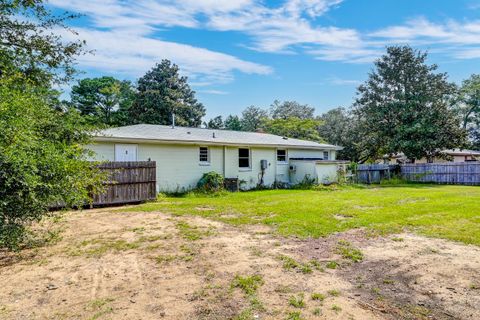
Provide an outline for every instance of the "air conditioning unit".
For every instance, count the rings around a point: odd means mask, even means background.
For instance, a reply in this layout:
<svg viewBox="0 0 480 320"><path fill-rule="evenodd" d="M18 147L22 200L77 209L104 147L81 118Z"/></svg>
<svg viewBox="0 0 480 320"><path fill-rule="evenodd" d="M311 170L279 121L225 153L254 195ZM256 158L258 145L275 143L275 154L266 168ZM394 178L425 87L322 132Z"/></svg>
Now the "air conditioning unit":
<svg viewBox="0 0 480 320"><path fill-rule="evenodd" d="M296 169L296 165L293 165L293 164L289 166L289 171L291 172L295 172L297 168Z"/></svg>

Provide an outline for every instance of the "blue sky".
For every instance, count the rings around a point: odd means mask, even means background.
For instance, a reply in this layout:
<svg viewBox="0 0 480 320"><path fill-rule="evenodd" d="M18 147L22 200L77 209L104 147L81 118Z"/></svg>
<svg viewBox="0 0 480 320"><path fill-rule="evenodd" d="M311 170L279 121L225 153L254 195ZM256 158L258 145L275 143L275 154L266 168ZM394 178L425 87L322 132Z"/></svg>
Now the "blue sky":
<svg viewBox="0 0 480 320"><path fill-rule="evenodd" d="M71 24L96 54L80 57L78 68L86 72L81 77L109 75L122 79L135 80L163 58L169 59L180 66L200 100L207 108L207 119L219 115L238 114L249 105L267 107L275 100L294 100L314 106L318 114L337 106L349 106L354 98L357 85L365 80L372 67L372 61L384 52L385 46L391 44L409 44L416 48L430 51L430 63L438 63L441 71L449 73L451 81L459 83L473 73L480 73L480 0L295 0L273 1L238 0L179 0L108 0L100 1L78 0L50 0L49 5L56 11L66 10L84 15ZM66 39L73 36L65 32Z"/></svg>

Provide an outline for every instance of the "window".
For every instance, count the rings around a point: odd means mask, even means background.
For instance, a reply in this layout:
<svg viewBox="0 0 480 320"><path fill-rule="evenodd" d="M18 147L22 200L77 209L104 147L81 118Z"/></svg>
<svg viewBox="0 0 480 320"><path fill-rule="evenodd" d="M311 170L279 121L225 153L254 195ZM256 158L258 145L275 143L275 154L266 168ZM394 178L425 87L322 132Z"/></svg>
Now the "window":
<svg viewBox="0 0 480 320"><path fill-rule="evenodd" d="M277 161L280 162L287 162L287 151L285 150L279 150L281 149L277 150Z"/></svg>
<svg viewBox="0 0 480 320"><path fill-rule="evenodd" d="M323 160L329 160L329 152L328 151L324 151L323 154Z"/></svg>
<svg viewBox="0 0 480 320"><path fill-rule="evenodd" d="M202 163L209 163L209 152L208 147L200 147L199 150L199 161Z"/></svg>
<svg viewBox="0 0 480 320"><path fill-rule="evenodd" d="M239 168L250 168L250 149L246 148L240 148L238 149L239 153Z"/></svg>

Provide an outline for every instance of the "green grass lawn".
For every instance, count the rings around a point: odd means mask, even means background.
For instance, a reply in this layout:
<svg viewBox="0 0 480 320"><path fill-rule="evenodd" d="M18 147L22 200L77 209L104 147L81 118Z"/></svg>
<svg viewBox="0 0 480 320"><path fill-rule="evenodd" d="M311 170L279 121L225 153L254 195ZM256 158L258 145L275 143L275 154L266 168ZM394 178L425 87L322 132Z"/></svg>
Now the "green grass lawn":
<svg viewBox="0 0 480 320"><path fill-rule="evenodd" d="M158 211L182 215L197 215L212 218L236 225L245 224L266 224L274 227L277 232L283 235L305 237L317 237L354 228L364 227L376 233L395 233L406 230L429 236L449 239L471 244L480 245L480 187L460 186L416 185L365 187L343 187L336 190L276 190L230 193L218 196L189 195L182 197L161 197L157 202L144 204L127 210Z"/></svg>

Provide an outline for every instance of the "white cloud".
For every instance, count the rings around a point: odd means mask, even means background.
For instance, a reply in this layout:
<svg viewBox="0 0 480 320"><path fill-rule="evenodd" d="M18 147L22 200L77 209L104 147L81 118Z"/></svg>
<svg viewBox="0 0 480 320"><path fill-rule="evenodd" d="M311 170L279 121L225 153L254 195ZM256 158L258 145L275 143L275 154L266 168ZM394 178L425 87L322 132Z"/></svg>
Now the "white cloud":
<svg viewBox="0 0 480 320"><path fill-rule="evenodd" d="M408 43L428 48L437 53L441 53L446 54L454 58L463 59L480 58L480 20L468 21L463 23L453 20L449 20L443 23L434 23L428 20L424 16L419 18L407 21L404 25L388 27L369 34L369 36L377 41L383 41L389 43Z"/></svg>
<svg viewBox="0 0 480 320"><path fill-rule="evenodd" d="M233 56L188 45L154 39L137 35L125 34L121 31L102 31L83 28L77 29L80 38L85 39L91 48L95 48L95 55L86 55L79 58L79 62L82 66L113 73L123 73L131 76L138 77L142 75L156 63L166 58L181 66L182 73L186 74L194 81L201 81L205 84L212 83L221 83L230 81L233 77L232 72L236 70L248 74L268 74L273 71L270 67L242 60ZM65 37L72 36L66 33Z"/></svg>
<svg viewBox="0 0 480 320"><path fill-rule="evenodd" d="M216 32L233 31L248 35L247 42L238 44L256 51L281 54L306 53L319 60L352 63L370 63L383 53L387 44L408 44L437 53L446 54L456 59L470 59L479 57L480 43L480 20L461 21L448 20L442 23L434 23L423 17L408 20L403 24L363 33L351 28L342 28L322 23L320 17L341 4L344 0L286 0L270 5L261 0L231 0L227 1L209 0L138 0L134 1L114 0L95 1L75 0L50 0L51 5L86 14L92 25L82 30L82 34L96 50L97 56L83 58L81 62L90 67L121 72L138 76L161 58L168 58L180 65L197 85L207 85L213 82L224 82L232 80L234 71L256 74L267 74L273 72L270 67L240 59L230 55L161 39L163 29L174 27L205 29Z"/></svg>
<svg viewBox="0 0 480 320"><path fill-rule="evenodd" d="M158 37L158 29L173 26L192 28L198 27L199 23L195 15L199 12L223 12L237 9L250 3L250 0L244 0L226 1L219 4L212 0L188 0L177 3L173 1L166 1L142 0L127 2L118 0L90 1L86 3L82 0L49 0L51 5L75 12L83 13L90 21L90 25L82 28L75 28L79 33L79 38L87 40L88 49L94 49L95 55L85 55L78 59L81 66L111 73L122 73L129 77L139 77L154 65L162 59L168 59L179 65L182 73L189 76L191 80L199 85L208 85L212 83L224 83L232 80L235 71L250 74L269 74L273 71L271 67L256 63L243 60L234 56L194 46L163 40ZM63 33L68 40L71 34Z"/></svg>

